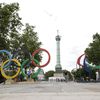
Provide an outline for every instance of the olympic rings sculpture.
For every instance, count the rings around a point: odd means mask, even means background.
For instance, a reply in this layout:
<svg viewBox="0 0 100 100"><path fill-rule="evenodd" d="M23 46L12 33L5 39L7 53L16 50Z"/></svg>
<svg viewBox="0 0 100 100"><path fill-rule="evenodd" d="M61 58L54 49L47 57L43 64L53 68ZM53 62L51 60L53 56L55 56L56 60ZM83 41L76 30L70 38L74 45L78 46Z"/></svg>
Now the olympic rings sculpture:
<svg viewBox="0 0 100 100"><path fill-rule="evenodd" d="M5 67L8 66L12 58L10 52L6 50L0 50L0 53L6 53L8 55L9 63L6 64ZM2 58L1 59L2 61Z"/></svg>
<svg viewBox="0 0 100 100"><path fill-rule="evenodd" d="M82 55L78 57L77 62L77 63L79 66L80 67L81 66L84 70L86 72L90 75L88 76L91 77L91 69L92 65L91 67L87 60L87 58L85 54L82 54ZM80 63L80 61L83 56L84 56L83 64ZM77 67L77 66L76 65L76 67Z"/></svg>
<svg viewBox="0 0 100 100"><path fill-rule="evenodd" d="M2 64L1 68L1 72L2 76L6 78L7 79L15 78L19 73L20 71L20 66L21 66L17 59L11 59L11 61L15 62L18 66L16 73L12 76L8 75L6 75L3 68L6 63L10 61L8 60L7 60Z"/></svg>
<svg viewBox="0 0 100 100"><path fill-rule="evenodd" d="M82 55L78 57L77 62L77 63L79 66L80 67L81 66L85 68L86 66L90 66L90 64L88 62L87 58L85 54L82 54ZM84 56L83 64L79 63L82 61L80 61L83 56Z"/></svg>
<svg viewBox="0 0 100 100"><path fill-rule="evenodd" d="M38 67L44 67L48 65L50 61L50 55L48 51L45 49L41 48L37 50L32 53L33 58L37 53L41 51L45 51L48 55L48 60L45 64L41 65L35 63L37 62L33 60L32 63L32 64Z"/></svg>
<svg viewBox="0 0 100 100"><path fill-rule="evenodd" d="M21 66L21 71L23 76L27 78L28 76L23 69L26 64L27 66L30 62L28 58L27 60L24 61ZM33 78L37 77L41 69L42 68L38 68L37 72L33 73L31 77ZM35 59L33 60L37 63L40 63ZM27 63L28 63L28 64L27 65Z"/></svg>
<svg viewBox="0 0 100 100"><path fill-rule="evenodd" d="M27 59L22 62L19 61L19 59L17 59L17 57L16 58L12 58L16 56L13 55L11 53L6 50L0 50L0 53L6 53L7 56L9 57L7 57L8 59L6 61L4 61L1 63L0 69L2 76L7 79L12 79L19 75L20 71L24 77L27 77L26 73L23 71L23 69L25 67L25 65L30 65L30 62L33 66L38 67L38 69L37 72L36 72L32 75L32 78L34 78L37 77L37 75L39 74L40 70L42 69L40 67L44 67L47 66L49 63L50 62L50 55L49 52L46 49L40 48L36 50L32 53L32 56L29 59ZM40 65L39 61L35 59L35 57L34 57L37 53L39 53L40 51L43 51L46 52L48 54L48 61L45 63L46 64ZM16 72L13 75L7 75L7 72L12 71ZM17 67L14 69L13 67ZM14 70L10 70L10 69L14 69ZM32 58L33 57L33 59ZM2 59L0 58L2 60ZM16 71L15 70L16 69ZM17 55L17 54L16 54ZM29 54L30 55L30 54Z"/></svg>

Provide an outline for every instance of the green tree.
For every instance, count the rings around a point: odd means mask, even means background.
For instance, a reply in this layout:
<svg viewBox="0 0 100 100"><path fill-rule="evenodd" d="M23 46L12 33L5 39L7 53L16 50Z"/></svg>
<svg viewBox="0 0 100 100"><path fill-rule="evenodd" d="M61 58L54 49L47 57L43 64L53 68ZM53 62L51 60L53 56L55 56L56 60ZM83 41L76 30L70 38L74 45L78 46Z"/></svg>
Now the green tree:
<svg viewBox="0 0 100 100"><path fill-rule="evenodd" d="M74 76L75 80L81 80L81 78L85 78L84 79L86 78L86 74L83 68L78 68L80 69L72 70L71 72Z"/></svg>
<svg viewBox="0 0 100 100"><path fill-rule="evenodd" d="M77 80L82 80L83 77L85 81L87 76L88 78L87 72L86 74L86 70L85 72L83 68L78 68L80 69L75 69L74 71L74 68L71 72L73 75L76 81ZM95 79L94 80L96 79L96 74L95 76L96 69L94 68L91 69L92 74L91 75L91 79Z"/></svg>
<svg viewBox="0 0 100 100"><path fill-rule="evenodd" d="M27 23L25 26L25 30L24 28L23 33L21 37L21 44L28 48L28 49L30 52L31 53L37 49L41 47L39 46L43 43L39 42L39 39L37 35L37 31L36 33L34 30L35 27L30 25Z"/></svg>
<svg viewBox="0 0 100 100"><path fill-rule="evenodd" d="M23 24L21 22L21 18L20 18L18 13L19 9L19 4L17 3L6 4L4 3L0 3L0 49L5 49L13 51L18 50L16 49L20 48L24 47L25 48L31 53L37 49L40 48L41 42L39 42L39 39L37 35L37 31L36 33L34 30L35 27L28 24L25 25L24 27L25 27L23 31L22 28ZM36 58L40 59L38 58L40 57L38 53L35 58Z"/></svg>
<svg viewBox="0 0 100 100"><path fill-rule="evenodd" d="M54 76L54 73L56 73L52 70L49 71L45 73L45 77L48 81L48 78Z"/></svg>
<svg viewBox="0 0 100 100"><path fill-rule="evenodd" d="M72 76L70 72L71 71L65 70L63 70L64 77L69 80L72 80Z"/></svg>
<svg viewBox="0 0 100 100"><path fill-rule="evenodd" d="M20 47L21 41L21 34L19 33L13 33L13 35L11 36L9 41L10 45L9 45L11 52L13 50L17 50L19 46L20 48L21 46Z"/></svg>
<svg viewBox="0 0 100 100"><path fill-rule="evenodd" d="M25 26L25 30L24 28L22 35L20 37L19 42L16 43L21 43L19 45L19 46L25 50L27 49L27 50L26 53L28 51L31 55L35 50L39 49L42 43L40 42L39 41L39 37L37 36L37 32L34 31L34 29L35 27L28 24L28 22ZM36 54L34 58L39 61L42 59L40 55L42 53L40 52ZM26 59L27 57L30 58L28 56L30 55L26 55L24 59ZM17 45L18 45L18 44L17 44Z"/></svg>
<svg viewBox="0 0 100 100"><path fill-rule="evenodd" d="M85 53L88 59L89 63L92 63L96 65L100 65L100 34L96 33L97 34L93 35L93 42L89 44L88 48L86 48Z"/></svg>
<svg viewBox="0 0 100 100"><path fill-rule="evenodd" d="M9 49L10 45L9 46L10 42L10 39L13 38L13 35L14 37L15 33L19 33L17 32L21 29L22 23L21 22L21 18L19 16L18 12L19 8L19 4L17 3L6 4L4 3L0 3L0 49Z"/></svg>
<svg viewBox="0 0 100 100"><path fill-rule="evenodd" d="M21 34L17 33L19 34L15 33L13 33L13 38L11 38L10 45L11 48L14 49L23 48L24 47L25 48L31 53L37 49L40 48L40 47L42 43L40 42L39 41L39 37L37 36L37 32L34 31L34 28L36 27L29 25L28 22L25 26L25 28L23 29Z"/></svg>

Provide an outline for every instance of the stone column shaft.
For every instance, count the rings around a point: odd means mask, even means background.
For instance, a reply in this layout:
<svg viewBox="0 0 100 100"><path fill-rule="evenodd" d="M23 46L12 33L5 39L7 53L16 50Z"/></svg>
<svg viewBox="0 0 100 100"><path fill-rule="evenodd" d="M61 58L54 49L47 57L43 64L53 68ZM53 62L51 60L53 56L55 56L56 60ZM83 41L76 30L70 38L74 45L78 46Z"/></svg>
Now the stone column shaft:
<svg viewBox="0 0 100 100"><path fill-rule="evenodd" d="M56 47L57 45L56 50L56 64L55 69L57 73L58 73L62 72L62 68L60 62L61 64L60 59L60 36L58 34L56 37Z"/></svg>

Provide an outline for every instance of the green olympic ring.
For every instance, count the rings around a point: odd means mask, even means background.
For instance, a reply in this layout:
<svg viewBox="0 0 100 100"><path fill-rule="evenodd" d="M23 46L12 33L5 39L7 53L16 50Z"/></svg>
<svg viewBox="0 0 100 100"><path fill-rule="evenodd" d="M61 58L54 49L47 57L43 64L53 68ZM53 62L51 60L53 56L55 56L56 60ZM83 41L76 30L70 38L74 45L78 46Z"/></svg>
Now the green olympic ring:
<svg viewBox="0 0 100 100"><path fill-rule="evenodd" d="M23 69L26 64L31 60L28 59L24 61L21 66L21 74L25 77L27 78L28 76ZM38 72L33 73L31 77L32 78L38 77L36 76L39 74L40 70L40 68L36 71ZM39 64L39 62L35 59L34 58L35 63Z"/></svg>

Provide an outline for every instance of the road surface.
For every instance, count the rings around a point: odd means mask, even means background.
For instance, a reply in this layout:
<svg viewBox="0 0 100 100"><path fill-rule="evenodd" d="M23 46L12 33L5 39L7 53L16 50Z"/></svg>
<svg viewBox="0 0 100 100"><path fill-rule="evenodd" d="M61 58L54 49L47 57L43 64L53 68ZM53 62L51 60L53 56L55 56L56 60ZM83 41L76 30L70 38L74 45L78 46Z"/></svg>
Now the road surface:
<svg viewBox="0 0 100 100"><path fill-rule="evenodd" d="M26 82L18 83L14 84L10 84L6 85L0 84L0 100L100 100L100 83L82 83L70 82L64 83L66 82L48 82L42 81L44 82L28 82L30 83Z"/></svg>

